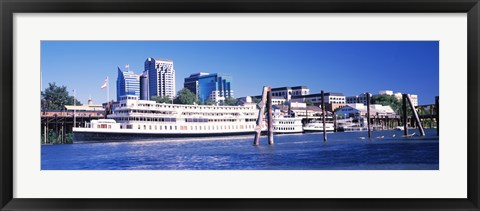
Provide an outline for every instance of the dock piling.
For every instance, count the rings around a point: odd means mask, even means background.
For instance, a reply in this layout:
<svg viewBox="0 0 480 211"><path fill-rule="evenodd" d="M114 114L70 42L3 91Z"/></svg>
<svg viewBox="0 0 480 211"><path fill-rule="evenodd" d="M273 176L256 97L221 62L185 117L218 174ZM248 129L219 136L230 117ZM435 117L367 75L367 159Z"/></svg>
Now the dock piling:
<svg viewBox="0 0 480 211"><path fill-rule="evenodd" d="M325 143L327 141L326 128L326 117L325 113L326 111L325 107L324 92L325 91L321 90L321 100L322 108L323 128L323 138Z"/></svg>
<svg viewBox="0 0 480 211"><path fill-rule="evenodd" d="M271 116L272 108L271 97L270 98L270 103L268 103L267 96L269 92L271 96L271 88L272 87L266 86L263 87L262 97L261 101L258 104L259 112L256 124L255 131L255 136L253 145L258 147L259 143L262 129L262 124L264 116L265 108L265 104L267 103L268 104L267 108L269 113L268 112L269 117ZM269 123L268 127L269 145L270 143L270 136L271 138L271 142L273 145L273 129L273 125L270 123L273 123L272 117L271 119L270 117L268 121Z"/></svg>
<svg viewBox="0 0 480 211"><path fill-rule="evenodd" d="M368 92L364 95L366 95L367 103L367 114L366 116L367 120L368 134L368 138L371 139L371 135L370 118L370 93Z"/></svg>
<svg viewBox="0 0 480 211"><path fill-rule="evenodd" d="M402 105L403 119L404 131L404 135L407 136L408 134L408 119L406 101L405 95L406 97L405 93L402 97Z"/></svg>
<svg viewBox="0 0 480 211"><path fill-rule="evenodd" d="M406 99L408 102L412 111L413 115L415 119L416 125L418 127L420 134L420 136L425 136L425 134L423 126L418 114L411 100L409 95L407 94L403 94Z"/></svg>
<svg viewBox="0 0 480 211"><path fill-rule="evenodd" d="M335 111L333 111L334 125L334 132L337 132L337 121L335 120L337 120L336 116Z"/></svg>
<svg viewBox="0 0 480 211"><path fill-rule="evenodd" d="M269 145L273 145L274 144L273 135L273 121L272 104L272 94L271 89L269 86L267 93L268 91L267 98L267 103L268 121L268 143Z"/></svg>

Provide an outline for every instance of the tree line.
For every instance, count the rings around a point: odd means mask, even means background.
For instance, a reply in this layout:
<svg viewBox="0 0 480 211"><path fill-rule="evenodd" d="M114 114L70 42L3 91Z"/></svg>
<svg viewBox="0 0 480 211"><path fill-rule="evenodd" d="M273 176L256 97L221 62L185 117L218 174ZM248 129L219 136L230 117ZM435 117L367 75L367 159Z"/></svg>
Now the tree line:
<svg viewBox="0 0 480 211"><path fill-rule="evenodd" d="M195 104L202 105L215 105L216 103L210 99L209 99L204 102L200 101L202 100L197 99L196 95L188 89L187 88L183 88L183 89L179 91L176 97L172 99L168 96L153 96L150 100L155 101L158 103L165 103L182 104L191 105ZM232 106L237 105L238 101L239 100L232 97L228 97L222 102L219 103L222 105L228 105Z"/></svg>

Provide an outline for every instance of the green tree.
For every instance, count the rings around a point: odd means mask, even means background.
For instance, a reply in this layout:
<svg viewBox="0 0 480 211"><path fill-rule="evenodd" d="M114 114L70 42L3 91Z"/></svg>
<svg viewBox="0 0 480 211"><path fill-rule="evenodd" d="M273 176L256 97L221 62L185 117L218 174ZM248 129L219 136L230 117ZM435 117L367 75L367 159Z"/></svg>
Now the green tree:
<svg viewBox="0 0 480 211"><path fill-rule="evenodd" d="M251 97L252 101L252 103L258 104L260 101L260 99L256 97Z"/></svg>
<svg viewBox="0 0 480 211"><path fill-rule="evenodd" d="M54 81L54 83L49 83L49 87L44 90L46 91L41 92L41 98L42 108L48 110L63 110L65 105L74 105L74 97L69 95L69 93L66 86L57 86ZM75 99L76 105L83 105L76 99Z"/></svg>
<svg viewBox="0 0 480 211"><path fill-rule="evenodd" d="M401 114L402 104L403 103L394 96L384 94L382 95L378 95L373 97L372 99L372 103L375 104L380 104L384 106L390 106L397 114Z"/></svg>
<svg viewBox="0 0 480 211"><path fill-rule="evenodd" d="M184 88L178 92L178 96L174 99L174 103L177 104L185 104L192 105L195 103L197 103L196 95L188 89L186 88Z"/></svg>
<svg viewBox="0 0 480 211"><path fill-rule="evenodd" d="M232 106L237 105L238 101L238 99L231 97L227 97L224 101L223 105L224 103L224 105L228 105Z"/></svg>
<svg viewBox="0 0 480 211"><path fill-rule="evenodd" d="M172 103L172 101L169 96L162 96L164 97L158 96L154 96L150 99L153 101L156 101L158 103Z"/></svg>

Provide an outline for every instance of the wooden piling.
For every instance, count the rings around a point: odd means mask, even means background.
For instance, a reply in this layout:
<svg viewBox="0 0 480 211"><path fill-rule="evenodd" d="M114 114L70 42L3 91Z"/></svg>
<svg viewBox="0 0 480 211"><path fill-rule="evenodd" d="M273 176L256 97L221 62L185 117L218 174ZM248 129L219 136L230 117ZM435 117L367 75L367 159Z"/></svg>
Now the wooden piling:
<svg viewBox="0 0 480 211"><path fill-rule="evenodd" d="M370 140L371 136L370 119L370 93L367 92L365 95L366 95L367 103L367 121L368 133L368 137Z"/></svg>
<svg viewBox="0 0 480 211"><path fill-rule="evenodd" d="M406 94L403 94L402 97L402 105L403 117L404 133L405 136L408 135L408 125L407 127L408 123L407 110L406 102L407 104L406 100L407 102L406 98Z"/></svg>
<svg viewBox="0 0 480 211"><path fill-rule="evenodd" d="M436 122L437 134L438 137L439 133L439 96L436 96L435 99L435 104L436 116L435 114L436 118Z"/></svg>
<svg viewBox="0 0 480 211"><path fill-rule="evenodd" d="M48 135L49 130L48 123L48 119L45 121L47 121L46 126L46 143L50 143L48 140L49 136Z"/></svg>
<svg viewBox="0 0 480 211"><path fill-rule="evenodd" d="M263 88L262 97L261 101L258 103L259 111L255 129L255 136L253 145L255 146L259 145L260 138L261 134L263 118L265 109L265 104L267 100L267 94L270 89L271 91L271 88L267 86L264 86Z"/></svg>
<svg viewBox="0 0 480 211"><path fill-rule="evenodd" d="M268 121L268 143L269 145L273 145L274 144L273 135L273 120L272 103L272 95L271 88L268 89L267 99L267 103Z"/></svg>
<svg viewBox="0 0 480 211"><path fill-rule="evenodd" d="M385 124L386 130L390 130L389 119L389 117L387 116L385 116Z"/></svg>
<svg viewBox="0 0 480 211"><path fill-rule="evenodd" d="M45 121L44 128L44 144L47 144L47 124Z"/></svg>
<svg viewBox="0 0 480 211"><path fill-rule="evenodd" d="M414 118L416 123L416 127L418 127L420 134L420 136L425 136L425 134L423 126L421 122L418 114L410 98L407 94L404 94L409 104L412 111L413 115Z"/></svg>
<svg viewBox="0 0 480 211"><path fill-rule="evenodd" d="M433 109L431 105L429 111L430 109L430 121L429 128L433 128Z"/></svg>
<svg viewBox="0 0 480 211"><path fill-rule="evenodd" d="M60 128L60 141L63 145L64 143L64 127L63 122Z"/></svg>
<svg viewBox="0 0 480 211"><path fill-rule="evenodd" d="M58 125L57 114L55 114L55 144L58 143L58 136L59 138L58 131Z"/></svg>
<svg viewBox="0 0 480 211"><path fill-rule="evenodd" d="M326 129L326 116L325 111L326 113L325 105L324 92L325 91L321 90L321 98L322 96L321 100L322 108L323 128L323 134L324 142L328 141L327 140Z"/></svg>
<svg viewBox="0 0 480 211"><path fill-rule="evenodd" d="M337 132L337 118L335 112L333 111L334 125L334 132Z"/></svg>

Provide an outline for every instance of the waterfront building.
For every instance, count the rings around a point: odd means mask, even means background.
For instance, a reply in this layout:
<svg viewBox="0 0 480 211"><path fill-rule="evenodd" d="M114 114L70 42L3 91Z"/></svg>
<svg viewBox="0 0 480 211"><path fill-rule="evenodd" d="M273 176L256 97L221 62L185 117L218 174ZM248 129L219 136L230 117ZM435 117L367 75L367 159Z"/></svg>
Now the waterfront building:
<svg viewBox="0 0 480 211"><path fill-rule="evenodd" d="M410 97L412 102L413 106L418 106L418 95L413 94L409 94Z"/></svg>
<svg viewBox="0 0 480 211"><path fill-rule="evenodd" d="M148 71L144 71L142 75L140 75L140 99L143 100L150 100L149 88L148 77Z"/></svg>
<svg viewBox="0 0 480 211"><path fill-rule="evenodd" d="M57 113L57 116L71 116L75 115L77 117L102 117L104 114L105 109L102 105L93 103L93 100L89 99L86 104L82 105L65 105L64 107L64 111ZM48 116L48 112L54 112L56 111L47 111L44 115Z"/></svg>
<svg viewBox="0 0 480 211"><path fill-rule="evenodd" d="M129 70L122 71L119 67L117 67L118 71L117 79L116 83L117 93L117 101L119 101L121 96L126 95L134 95L138 97L140 96L140 86L139 75L138 75L133 72Z"/></svg>
<svg viewBox="0 0 480 211"><path fill-rule="evenodd" d="M296 86L292 87L284 87L272 88L271 90L273 98L274 97L282 97L288 101L288 102L293 98L291 97L297 96L308 95L310 90L308 87L304 86Z"/></svg>
<svg viewBox="0 0 480 211"><path fill-rule="evenodd" d="M344 118L356 118L365 117L367 113L367 106L362 103L356 103L352 104L349 104L337 110L335 114L338 116L342 116ZM390 106L383 106L379 104L374 104L370 105L370 113L371 117L383 117L387 116L392 118L396 116L396 114Z"/></svg>
<svg viewBox="0 0 480 211"><path fill-rule="evenodd" d="M328 93L324 93L325 99L326 110L331 112L338 108L342 107L346 105L346 98L343 93L327 92ZM291 102L305 102L309 101L315 105L320 106L322 101L322 97L321 93L316 93L318 94L313 94L298 96L293 96Z"/></svg>
<svg viewBox="0 0 480 211"><path fill-rule="evenodd" d="M309 101L313 103L313 104L320 105L322 100L322 96L320 92L316 94L312 94L299 96L293 96L291 101L294 102L305 102ZM325 104L345 104L346 100L345 96L341 93L329 92L325 93L324 92L325 100Z"/></svg>
<svg viewBox="0 0 480 211"><path fill-rule="evenodd" d="M346 104L353 104L360 103L366 105L367 103L367 97L366 93L362 93L356 96L350 96L345 98ZM370 92L369 94L371 99L373 96Z"/></svg>
<svg viewBox="0 0 480 211"><path fill-rule="evenodd" d="M158 96L162 97L167 96L172 99L176 96L175 89L176 89L175 82L175 71L174 66L172 60L165 59L161 59L147 58L144 65L146 71L148 76L148 87L149 97Z"/></svg>
<svg viewBox="0 0 480 211"><path fill-rule="evenodd" d="M287 103L286 99L282 97L276 96L272 96L272 105L285 105L283 104Z"/></svg>
<svg viewBox="0 0 480 211"><path fill-rule="evenodd" d="M208 100L218 103L223 102L226 98L234 96L234 92L232 88L232 79L230 76L220 75L216 73L202 73L198 73L192 74L184 80L184 87L188 89L194 93L201 102L205 102Z"/></svg>

